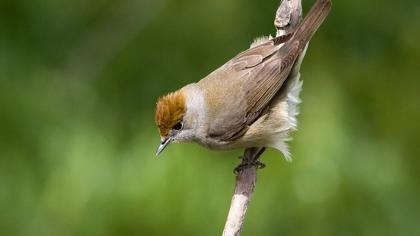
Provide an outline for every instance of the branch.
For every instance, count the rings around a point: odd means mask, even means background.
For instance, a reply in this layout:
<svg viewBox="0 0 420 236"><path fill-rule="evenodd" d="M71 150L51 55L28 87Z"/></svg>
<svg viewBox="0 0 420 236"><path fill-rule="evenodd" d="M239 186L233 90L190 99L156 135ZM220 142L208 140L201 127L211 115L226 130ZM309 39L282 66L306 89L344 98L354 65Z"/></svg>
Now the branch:
<svg viewBox="0 0 420 236"><path fill-rule="evenodd" d="M223 233L223 236L239 236L245 217L246 212L248 205L253 193L256 181L256 166L252 165L245 169L244 169L237 174L235 187L234 194L232 198L231 204L227 219ZM242 156L243 162L253 163L251 162L257 159L264 149L257 149L246 149L243 158ZM254 150L258 150L257 154Z"/></svg>
<svg viewBox="0 0 420 236"><path fill-rule="evenodd" d="M276 37L282 36L287 34L293 32L300 22L302 18L302 11L301 0L282 0L282 1L276 12L276 16L274 22L274 24L277 30Z"/></svg>
<svg viewBox="0 0 420 236"><path fill-rule="evenodd" d="M239 236L240 234L245 217L248 205L254 191L256 180L257 167L254 165L249 166L249 163L255 163L265 149L266 148L250 148L246 149L242 158L242 164L247 164L248 167L237 173L234 193L231 202L231 204L223 232L223 236ZM282 1L276 13L274 24L277 30L276 37L281 36L292 32L300 22L302 14L301 0L282 0Z"/></svg>

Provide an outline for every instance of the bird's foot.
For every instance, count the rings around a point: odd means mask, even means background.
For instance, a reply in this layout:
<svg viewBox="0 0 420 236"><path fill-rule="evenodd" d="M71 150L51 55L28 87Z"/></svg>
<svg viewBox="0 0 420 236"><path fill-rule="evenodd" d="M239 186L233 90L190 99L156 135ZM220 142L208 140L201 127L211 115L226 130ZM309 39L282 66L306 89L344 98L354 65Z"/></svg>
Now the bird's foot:
<svg viewBox="0 0 420 236"><path fill-rule="evenodd" d="M236 176L246 169L251 167L255 167L258 169L262 169L266 167L266 165L258 160L259 159L250 160L247 158L241 157L239 158L243 161L236 167L235 167L233 171Z"/></svg>

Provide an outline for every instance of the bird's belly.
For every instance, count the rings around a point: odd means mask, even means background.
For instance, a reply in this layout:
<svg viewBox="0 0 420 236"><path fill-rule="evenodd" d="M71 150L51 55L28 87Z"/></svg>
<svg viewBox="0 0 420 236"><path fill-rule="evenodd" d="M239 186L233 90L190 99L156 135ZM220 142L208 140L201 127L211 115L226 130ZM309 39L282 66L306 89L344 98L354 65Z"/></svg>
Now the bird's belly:
<svg viewBox="0 0 420 236"><path fill-rule="evenodd" d="M196 140L196 144L197 143L209 149L214 150L230 150L242 148L252 147L254 146L250 144L246 144L242 142L232 141L221 141L211 138L207 138L203 139L203 138L199 140Z"/></svg>
<svg viewBox="0 0 420 236"><path fill-rule="evenodd" d="M230 141L222 141L209 137L200 137L194 141L205 147L214 150L228 150L253 147L272 147L282 152L286 159L290 159L288 149L286 142L290 139L289 136L290 131L295 130L297 126L298 104L300 103L299 94L302 87L302 83L299 79L299 73L297 76L289 79L286 89L273 100L268 111L260 117L251 125L243 136L236 140Z"/></svg>
<svg viewBox="0 0 420 236"><path fill-rule="evenodd" d="M298 106L300 102L299 95L302 88L302 83L299 79L299 72L295 77L290 79L284 92L276 97L270 105L269 111L263 115L255 122L250 126L248 130L242 138L245 143L257 143L259 146L272 147L282 152L286 159L290 159L290 155L288 150L287 141L290 140L289 133L297 129L297 116L299 112Z"/></svg>

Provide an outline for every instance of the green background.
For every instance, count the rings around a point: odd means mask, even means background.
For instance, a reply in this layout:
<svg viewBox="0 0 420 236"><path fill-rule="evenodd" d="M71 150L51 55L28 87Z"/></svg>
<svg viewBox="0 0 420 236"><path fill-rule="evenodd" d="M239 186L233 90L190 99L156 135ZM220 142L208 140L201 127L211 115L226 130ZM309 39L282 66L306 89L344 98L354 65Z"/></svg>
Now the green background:
<svg viewBox="0 0 420 236"><path fill-rule="evenodd" d="M154 155L159 139L154 122L154 106L159 96L201 78L247 47L255 37L274 33L273 20L278 0L95 0L1 0L0 5L0 235L90 235L220 235L229 206L234 182L233 169L242 150L226 152L209 151L195 144L173 144L157 159ZM420 233L420 90L420 5L418 0L394 1L335 0L329 17L313 39L302 67L303 89L299 131L293 133L294 140L290 143L294 161L288 164L276 150L267 150L262 159L268 166L259 172L256 191L248 212L243 235L415 235ZM305 13L313 2L304 0L303 4Z"/></svg>

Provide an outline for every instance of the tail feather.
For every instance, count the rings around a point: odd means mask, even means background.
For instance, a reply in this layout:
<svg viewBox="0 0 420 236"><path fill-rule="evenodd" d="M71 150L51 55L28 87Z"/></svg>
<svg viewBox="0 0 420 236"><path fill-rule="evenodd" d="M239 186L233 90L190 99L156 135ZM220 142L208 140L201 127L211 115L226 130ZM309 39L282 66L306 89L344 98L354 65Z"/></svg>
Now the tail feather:
<svg viewBox="0 0 420 236"><path fill-rule="evenodd" d="M317 0L306 16L297 28L293 36L288 42L289 46L294 47L298 44L300 51L304 49L306 45L320 26L328 15L332 5L331 0Z"/></svg>

